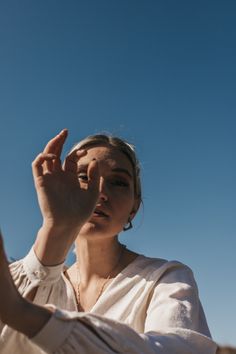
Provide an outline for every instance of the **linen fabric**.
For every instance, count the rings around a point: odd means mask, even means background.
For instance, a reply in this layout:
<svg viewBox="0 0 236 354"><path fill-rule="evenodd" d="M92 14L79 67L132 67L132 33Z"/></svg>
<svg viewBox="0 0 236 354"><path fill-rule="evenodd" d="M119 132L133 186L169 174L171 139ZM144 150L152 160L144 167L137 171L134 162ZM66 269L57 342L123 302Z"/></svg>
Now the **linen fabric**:
<svg viewBox="0 0 236 354"><path fill-rule="evenodd" d="M217 346L211 338L203 310L199 299L197 286L190 268L179 262L147 257L140 255L114 278L102 294L89 313L77 312L75 293L71 284L64 274L65 269L64 265L45 267L38 260L32 248L26 257L10 265L11 272L16 285L22 295L26 297L34 287L38 287L34 302L43 306L51 306L56 309L48 322L35 337L29 339L22 334L1 323L0 324L0 354L23 354L27 353L36 354L50 353L59 354L70 354L74 353L85 354L111 354L118 353L143 354L215 354Z"/></svg>

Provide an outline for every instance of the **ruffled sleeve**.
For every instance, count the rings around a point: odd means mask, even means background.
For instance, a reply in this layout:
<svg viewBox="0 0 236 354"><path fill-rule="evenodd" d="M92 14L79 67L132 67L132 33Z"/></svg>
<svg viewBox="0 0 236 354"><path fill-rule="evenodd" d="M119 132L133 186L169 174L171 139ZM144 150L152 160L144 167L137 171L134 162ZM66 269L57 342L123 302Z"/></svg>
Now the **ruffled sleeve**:
<svg viewBox="0 0 236 354"><path fill-rule="evenodd" d="M66 304L66 298L67 300L66 292L65 283L62 278L62 273L65 267L64 264L62 264L55 266L46 267L41 264L36 255L32 246L29 253L24 258L9 265L10 270L14 281L16 286L23 297L27 297L27 296L32 290L36 288L36 294L35 292L34 302L40 305L44 305L50 301L63 308L62 304ZM0 321L0 334L2 338L4 328L7 329L6 325ZM53 293L60 294L53 297ZM69 309L72 306L68 306Z"/></svg>
<svg viewBox="0 0 236 354"><path fill-rule="evenodd" d="M210 337L210 335L202 308L198 296L197 287L190 269L176 262L169 262L163 266L161 277L158 279L152 294L146 313L145 328L144 333L138 333L128 326L120 322L97 315L89 313L80 313L56 310L45 327L31 340L47 353L62 354L70 354L75 353L86 354L103 353L113 354L117 353L144 354L215 354L217 347Z"/></svg>
<svg viewBox="0 0 236 354"><path fill-rule="evenodd" d="M61 276L62 272L64 268L64 264L49 267L43 266L37 258L33 248L33 246L27 256L20 260L10 264L10 270L14 281L19 291L23 296L27 296L31 290L37 287L43 287L48 288L48 292L50 287L50 286L58 282Z"/></svg>

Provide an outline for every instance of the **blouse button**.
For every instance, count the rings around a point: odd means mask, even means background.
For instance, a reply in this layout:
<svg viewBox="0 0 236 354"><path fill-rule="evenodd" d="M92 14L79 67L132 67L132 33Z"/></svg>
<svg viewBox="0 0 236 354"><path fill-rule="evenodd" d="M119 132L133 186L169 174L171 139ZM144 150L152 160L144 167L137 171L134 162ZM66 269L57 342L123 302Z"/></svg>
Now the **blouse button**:
<svg viewBox="0 0 236 354"><path fill-rule="evenodd" d="M46 277L47 274L46 273L44 270L37 270L33 272L33 273L37 279L42 280Z"/></svg>

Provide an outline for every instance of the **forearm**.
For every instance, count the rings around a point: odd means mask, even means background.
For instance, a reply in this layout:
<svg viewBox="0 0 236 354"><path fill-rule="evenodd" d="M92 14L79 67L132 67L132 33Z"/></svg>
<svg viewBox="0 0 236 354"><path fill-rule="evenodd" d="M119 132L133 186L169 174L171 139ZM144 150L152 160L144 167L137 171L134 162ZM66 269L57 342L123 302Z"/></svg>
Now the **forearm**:
<svg viewBox="0 0 236 354"><path fill-rule="evenodd" d="M38 233L34 246L34 250L37 257L42 264L46 266L50 266L57 265L64 262L69 251L72 245L75 240L78 233L78 229L73 228L66 226L54 226L42 225Z"/></svg>
<svg viewBox="0 0 236 354"><path fill-rule="evenodd" d="M41 307L30 302L23 298L19 297L15 304L14 309L14 313L6 318L4 322L9 326L17 331L22 333L30 338L34 337L46 324L49 320L52 315L52 311L43 307Z"/></svg>

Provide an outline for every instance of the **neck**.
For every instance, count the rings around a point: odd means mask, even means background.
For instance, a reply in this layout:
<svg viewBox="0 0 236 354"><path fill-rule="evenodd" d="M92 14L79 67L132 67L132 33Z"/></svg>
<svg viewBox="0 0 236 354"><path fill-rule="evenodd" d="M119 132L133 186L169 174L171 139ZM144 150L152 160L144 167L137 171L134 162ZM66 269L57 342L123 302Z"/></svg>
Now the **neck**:
<svg viewBox="0 0 236 354"><path fill-rule="evenodd" d="M89 240L79 237L76 242L76 252L79 271L80 277L80 282L81 286L86 287L90 281L97 279L107 279L107 277L111 277L115 276L118 271L122 268L122 258L124 246L119 243L117 237L112 238L108 239L93 240Z"/></svg>

